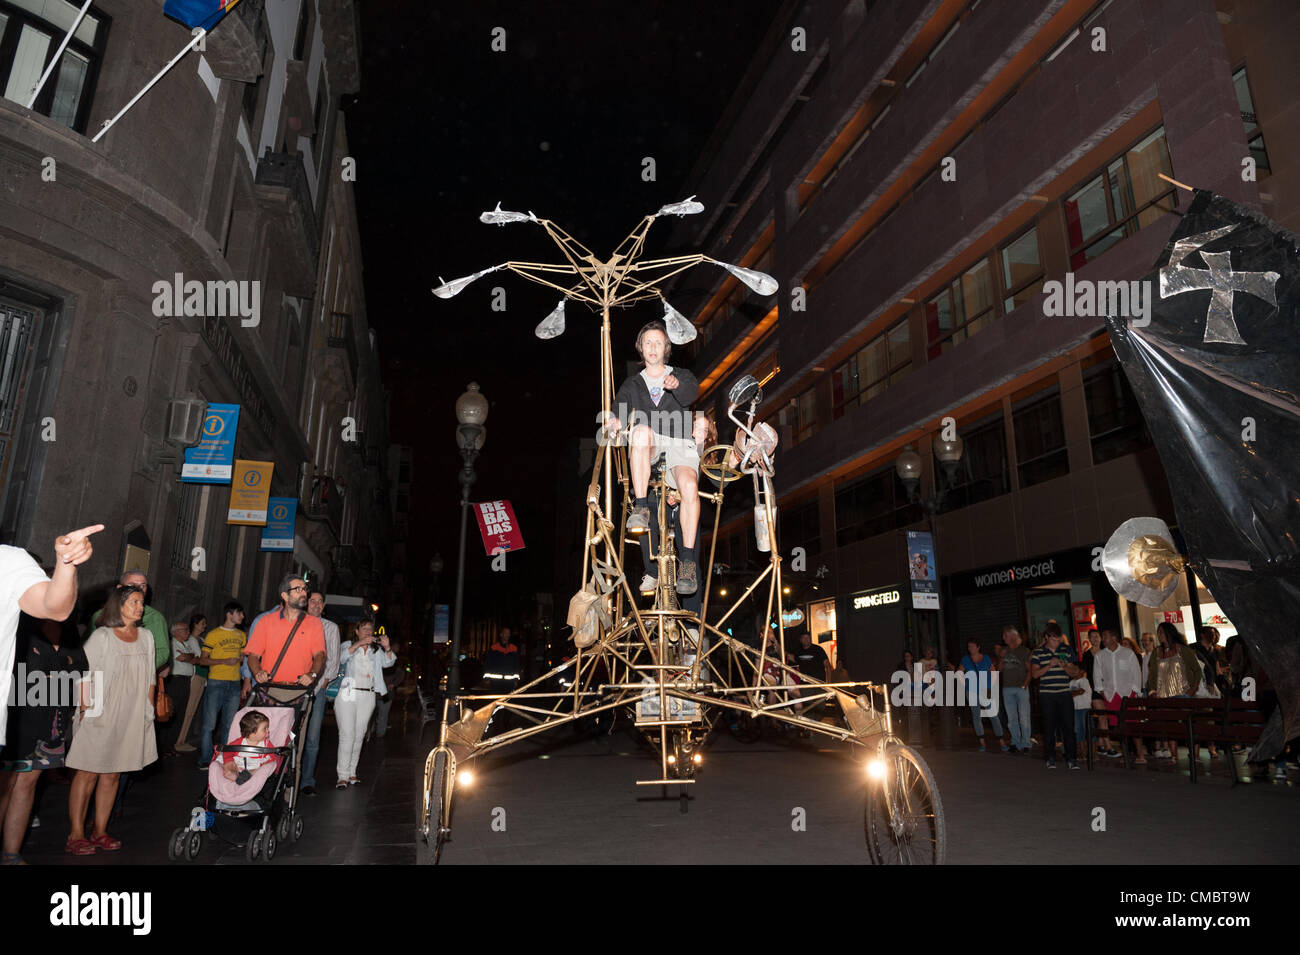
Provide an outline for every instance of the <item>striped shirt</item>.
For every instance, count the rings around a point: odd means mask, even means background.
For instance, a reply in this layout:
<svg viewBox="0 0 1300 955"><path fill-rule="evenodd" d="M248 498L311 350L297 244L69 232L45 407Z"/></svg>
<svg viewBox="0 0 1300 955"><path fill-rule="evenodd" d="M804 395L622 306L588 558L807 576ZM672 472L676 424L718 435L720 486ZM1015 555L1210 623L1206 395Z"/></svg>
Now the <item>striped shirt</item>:
<svg viewBox="0 0 1300 955"><path fill-rule="evenodd" d="M1044 673L1040 679L1039 693L1070 693L1070 678L1063 667L1053 668ZM1068 646L1062 642L1054 653L1044 644L1032 652L1031 663L1039 667L1045 666L1054 658L1059 659L1063 664L1072 661L1073 657Z"/></svg>

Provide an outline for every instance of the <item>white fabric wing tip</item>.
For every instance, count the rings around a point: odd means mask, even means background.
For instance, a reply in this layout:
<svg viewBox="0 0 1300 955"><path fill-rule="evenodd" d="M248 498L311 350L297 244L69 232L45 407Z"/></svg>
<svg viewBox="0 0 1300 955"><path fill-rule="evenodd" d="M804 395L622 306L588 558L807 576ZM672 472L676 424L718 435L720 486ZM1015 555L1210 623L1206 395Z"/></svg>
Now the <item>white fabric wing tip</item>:
<svg viewBox="0 0 1300 955"><path fill-rule="evenodd" d="M486 224L493 224L504 225L508 223L535 220L531 213L527 214L505 210L502 210L500 202L498 202L495 209L481 213L480 221Z"/></svg>
<svg viewBox="0 0 1300 955"><path fill-rule="evenodd" d="M668 215L682 216L701 213L704 209L703 204L695 200L695 196L693 195L686 200L665 205L658 212L655 216Z"/></svg>
<svg viewBox="0 0 1300 955"><path fill-rule="evenodd" d="M715 262L731 273L752 290L763 295L772 295L780 288L775 278L765 273L721 262Z"/></svg>
<svg viewBox="0 0 1300 955"><path fill-rule="evenodd" d="M695 339L697 335L697 330L693 324L686 320L684 316L664 300L664 320L670 342L675 345L684 345Z"/></svg>
<svg viewBox="0 0 1300 955"><path fill-rule="evenodd" d="M557 337L565 331L565 300L562 299L556 307L535 329L535 335L540 339L547 340Z"/></svg>

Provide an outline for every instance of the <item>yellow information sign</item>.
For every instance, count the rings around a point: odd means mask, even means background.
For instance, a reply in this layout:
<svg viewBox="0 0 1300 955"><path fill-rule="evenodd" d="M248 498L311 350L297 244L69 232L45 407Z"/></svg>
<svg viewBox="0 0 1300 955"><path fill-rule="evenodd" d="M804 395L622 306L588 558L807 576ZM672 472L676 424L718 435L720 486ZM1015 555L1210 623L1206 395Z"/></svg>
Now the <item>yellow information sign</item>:
<svg viewBox="0 0 1300 955"><path fill-rule="evenodd" d="M274 466L273 462L238 460L234 462L227 524L263 526L267 525L267 513Z"/></svg>

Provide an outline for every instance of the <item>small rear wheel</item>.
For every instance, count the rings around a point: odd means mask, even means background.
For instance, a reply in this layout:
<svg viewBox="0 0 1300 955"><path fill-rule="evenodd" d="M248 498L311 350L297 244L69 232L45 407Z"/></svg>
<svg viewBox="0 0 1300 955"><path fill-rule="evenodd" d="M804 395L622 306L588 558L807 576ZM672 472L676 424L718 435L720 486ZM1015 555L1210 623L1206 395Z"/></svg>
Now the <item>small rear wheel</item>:
<svg viewBox="0 0 1300 955"><path fill-rule="evenodd" d="M280 818L276 828L276 833L277 837L280 842L286 842L290 840L293 822L292 813L286 811Z"/></svg>
<svg viewBox="0 0 1300 955"><path fill-rule="evenodd" d="M249 836L246 846L246 860L250 863L256 862L260 856L261 848L262 834L258 831L254 831Z"/></svg>
<svg viewBox="0 0 1300 955"><path fill-rule="evenodd" d="M203 841L203 833L197 830L189 831L186 847L186 857L188 861L194 861L199 855L202 849Z"/></svg>
<svg viewBox="0 0 1300 955"><path fill-rule="evenodd" d="M874 864L939 865L946 860L946 829L943 811L935 780L928 766L917 752L900 743L889 743L881 757L884 764L884 777L872 781L867 792L864 825L867 848Z"/></svg>
<svg viewBox="0 0 1300 955"><path fill-rule="evenodd" d="M177 861L183 858L186 850L188 829L183 827L174 830L170 837L168 845L168 857L169 861Z"/></svg>
<svg viewBox="0 0 1300 955"><path fill-rule="evenodd" d="M305 825L303 817L295 815L292 828L291 839L292 843L297 843L302 837L304 831Z"/></svg>
<svg viewBox="0 0 1300 955"><path fill-rule="evenodd" d="M276 834L273 830L268 829L263 836L262 851L263 861L267 863L272 861L276 853L278 842Z"/></svg>

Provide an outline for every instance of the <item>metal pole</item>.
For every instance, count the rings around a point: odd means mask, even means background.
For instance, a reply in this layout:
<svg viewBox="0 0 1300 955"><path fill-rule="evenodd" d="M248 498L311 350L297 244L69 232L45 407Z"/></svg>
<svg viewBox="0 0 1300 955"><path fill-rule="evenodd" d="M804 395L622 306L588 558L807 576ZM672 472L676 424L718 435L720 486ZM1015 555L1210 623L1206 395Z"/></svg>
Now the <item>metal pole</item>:
<svg viewBox="0 0 1300 955"><path fill-rule="evenodd" d="M64 37L55 54L36 85L33 89L26 104L26 109L31 109L45 84L55 67L59 64L62 54L84 18L93 0L86 0Z"/></svg>
<svg viewBox="0 0 1300 955"><path fill-rule="evenodd" d="M942 592L941 574L936 574L936 582L939 598L937 616L939 669L940 679L946 679L947 669L946 632L944 612L944 596ZM940 712L940 746L945 749L952 749L955 744L954 710L946 701ZM937 496L924 502L928 514L932 541L937 559L938 552L936 511L940 503Z"/></svg>
<svg viewBox="0 0 1300 955"><path fill-rule="evenodd" d="M464 464L459 477L462 487L459 553L451 654L451 659L448 671L448 681L447 696L452 699L458 697L460 690L460 673L459 662L461 646L463 591L466 555L467 525L470 489L476 478L473 465L478 452L472 449L480 429L473 425L461 425L461 433L469 439L462 441L462 453ZM469 444L470 449L466 450L463 444Z"/></svg>
<svg viewBox="0 0 1300 955"><path fill-rule="evenodd" d="M103 126L92 139L92 143L98 142L113 125L128 111L183 57L202 42L207 33L205 29L198 32L188 44L125 105L121 110L110 119L104 122Z"/></svg>

